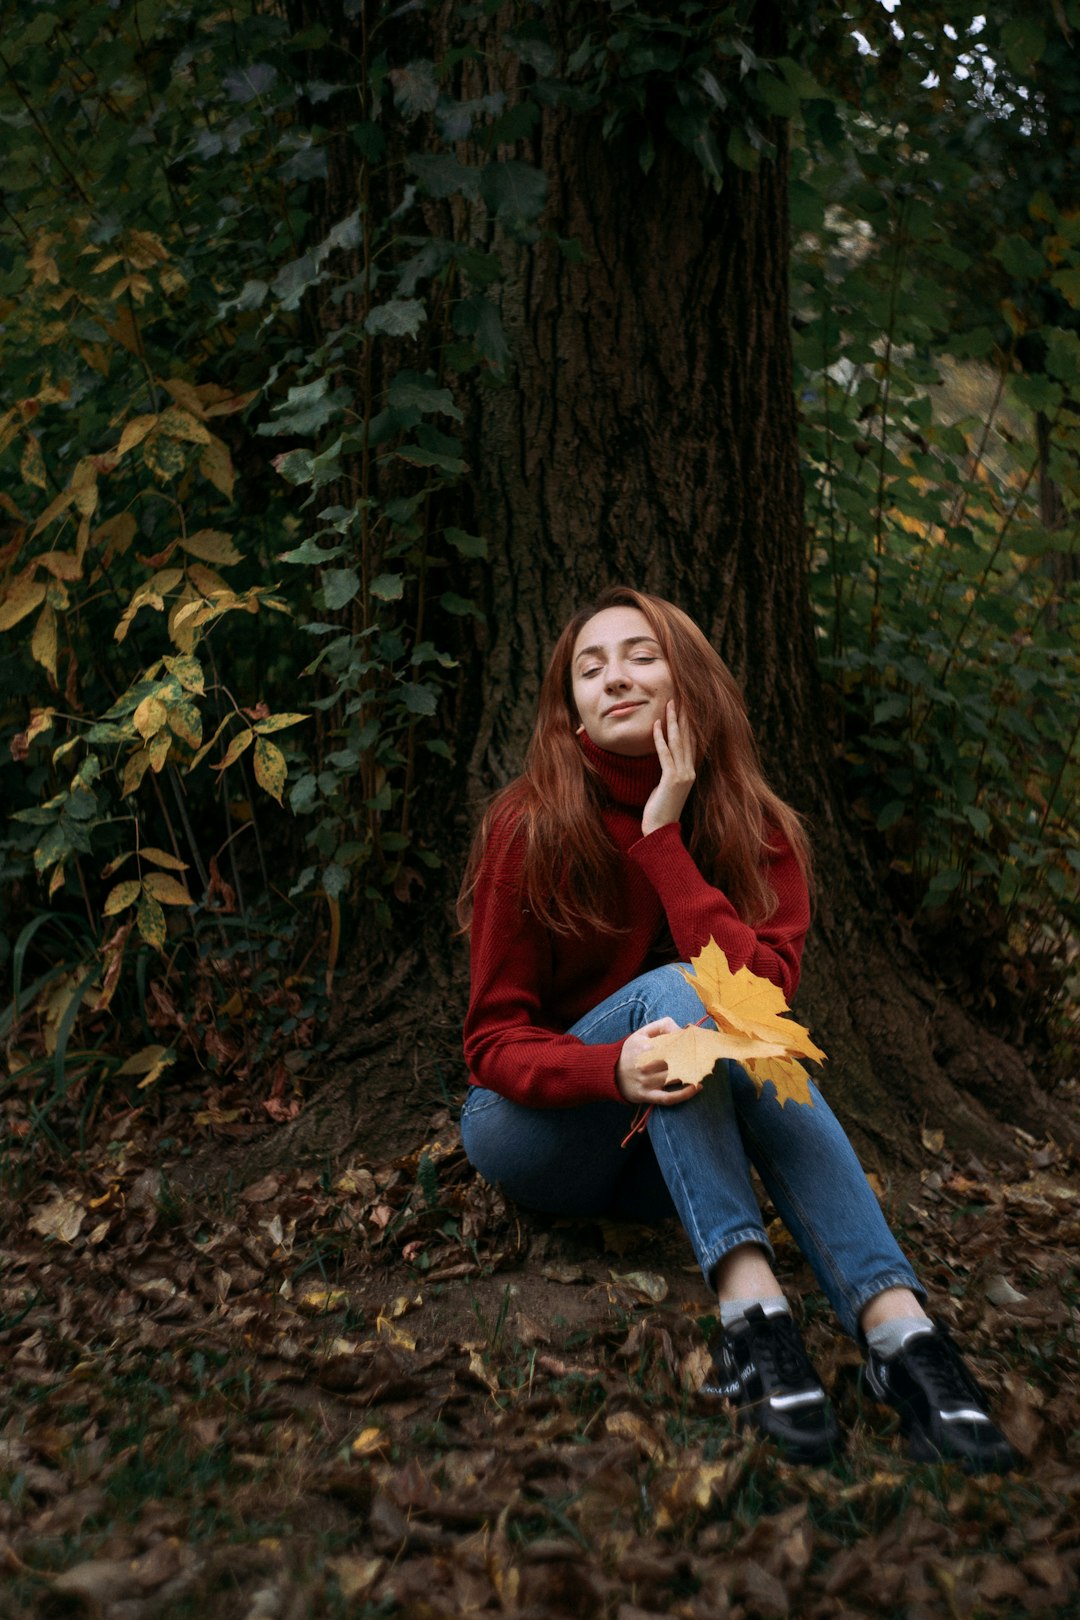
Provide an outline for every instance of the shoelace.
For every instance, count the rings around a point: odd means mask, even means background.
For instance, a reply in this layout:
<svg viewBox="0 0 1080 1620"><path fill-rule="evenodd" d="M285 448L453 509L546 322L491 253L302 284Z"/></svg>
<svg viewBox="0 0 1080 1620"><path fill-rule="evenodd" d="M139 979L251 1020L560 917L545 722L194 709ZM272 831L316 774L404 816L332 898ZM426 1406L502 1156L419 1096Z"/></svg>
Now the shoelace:
<svg viewBox="0 0 1080 1620"><path fill-rule="evenodd" d="M982 1394L952 1345L940 1333L920 1334L905 1347L907 1358L918 1368L932 1402L941 1407L953 1401L968 1403L974 1401L981 1408L985 1402Z"/></svg>
<svg viewBox="0 0 1080 1620"><path fill-rule="evenodd" d="M759 1322L748 1319L753 1349L760 1365L773 1375L778 1383L790 1386L817 1385L818 1381L803 1345L798 1329L790 1316L777 1313Z"/></svg>

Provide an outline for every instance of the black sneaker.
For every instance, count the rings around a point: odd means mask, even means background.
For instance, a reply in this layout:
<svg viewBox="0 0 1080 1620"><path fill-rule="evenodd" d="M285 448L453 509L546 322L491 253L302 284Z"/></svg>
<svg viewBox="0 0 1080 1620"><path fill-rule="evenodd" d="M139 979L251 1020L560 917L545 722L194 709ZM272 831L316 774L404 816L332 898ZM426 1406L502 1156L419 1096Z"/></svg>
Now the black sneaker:
<svg viewBox="0 0 1080 1620"><path fill-rule="evenodd" d="M887 1359L869 1350L863 1376L865 1384L876 1399L897 1409L912 1457L919 1461L957 1461L968 1473L1005 1472L1017 1465L1017 1456L1009 1442L986 1414L986 1396L972 1375L944 1326L935 1322L933 1331L912 1336L899 1352Z"/></svg>
<svg viewBox="0 0 1080 1620"><path fill-rule="evenodd" d="M730 1399L736 1409L736 1422L742 1427L753 1427L778 1444L793 1461L811 1463L827 1461L840 1448L840 1432L821 1384L809 1360L796 1324L787 1312L768 1314L756 1304L740 1319L719 1333L711 1347L713 1373L703 1387L702 1394Z"/></svg>

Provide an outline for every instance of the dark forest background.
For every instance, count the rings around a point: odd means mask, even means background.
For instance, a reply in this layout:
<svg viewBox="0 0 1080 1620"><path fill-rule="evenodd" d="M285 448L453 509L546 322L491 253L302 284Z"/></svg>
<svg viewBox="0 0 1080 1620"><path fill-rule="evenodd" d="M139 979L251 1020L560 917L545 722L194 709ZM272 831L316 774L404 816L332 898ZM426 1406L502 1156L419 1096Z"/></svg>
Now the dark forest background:
<svg viewBox="0 0 1080 1620"><path fill-rule="evenodd" d="M251 1121L294 1122L279 1144L290 1157L368 1129L404 1146L411 1108L463 1085L455 1037L465 990L451 901L479 806L518 766L546 654L564 616L605 582L628 580L677 600L704 625L745 686L772 780L810 820L820 895L799 1010L829 1054L833 1094L888 1159L905 1158L925 1118L946 1119L972 1145L1002 1144L1002 1124L1073 1134L1062 1086L1075 1079L1077 876L1077 411L1080 225L1075 214L1077 47L1070 7L779 5L196 5L32 7L3 44L2 503L3 882L8 1122L29 1150L133 1088L144 1102L171 1087Z"/></svg>
<svg viewBox="0 0 1080 1620"><path fill-rule="evenodd" d="M1080 185L1080 4L553 1L19 0L0 28L0 1133L0 1605L2 1620L449 1620L489 1613L529 1620L1019 1620L1076 1613L1080 1552L1076 1138L1080 836ZM913 1463L767 1202L779 1273L848 1440L833 1467L800 1469L747 1438L699 1394L716 1314L679 1231L529 1218L471 1172L457 1133L467 961L452 902L484 799L517 771L554 633L585 597L618 580L670 596L703 624L744 685L772 782L807 817L818 861L817 911L796 1012L830 1056L822 1077L941 1321L956 1333L1024 1467L1005 1478Z"/></svg>

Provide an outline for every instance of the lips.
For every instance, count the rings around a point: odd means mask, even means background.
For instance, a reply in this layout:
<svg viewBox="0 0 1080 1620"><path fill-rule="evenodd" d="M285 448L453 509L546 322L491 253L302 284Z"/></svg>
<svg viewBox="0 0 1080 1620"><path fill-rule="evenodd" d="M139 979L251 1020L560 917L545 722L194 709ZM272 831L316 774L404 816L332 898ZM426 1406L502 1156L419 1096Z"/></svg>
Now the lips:
<svg viewBox="0 0 1080 1620"><path fill-rule="evenodd" d="M611 707L603 713L603 718L608 718L631 712L645 705L644 700L632 700Z"/></svg>

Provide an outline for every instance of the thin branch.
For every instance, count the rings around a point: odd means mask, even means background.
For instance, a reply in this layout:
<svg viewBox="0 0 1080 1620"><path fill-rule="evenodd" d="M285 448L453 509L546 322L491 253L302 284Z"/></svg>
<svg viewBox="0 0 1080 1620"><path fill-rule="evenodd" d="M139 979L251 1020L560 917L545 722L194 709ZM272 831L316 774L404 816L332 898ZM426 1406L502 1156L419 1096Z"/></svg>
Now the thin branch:
<svg viewBox="0 0 1080 1620"><path fill-rule="evenodd" d="M16 78L12 66L0 51L0 65L5 69L16 93L28 112L43 143L52 154L75 189L82 202L93 212L93 205L90 198L51 137L47 126L43 124L36 110Z"/></svg>

